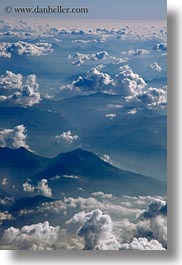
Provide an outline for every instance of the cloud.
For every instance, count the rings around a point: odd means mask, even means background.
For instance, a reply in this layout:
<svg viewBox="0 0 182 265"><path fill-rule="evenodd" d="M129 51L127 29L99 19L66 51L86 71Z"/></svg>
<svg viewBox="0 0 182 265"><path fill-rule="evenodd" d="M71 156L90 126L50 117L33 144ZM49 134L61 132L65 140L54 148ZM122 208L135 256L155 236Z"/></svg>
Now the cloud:
<svg viewBox="0 0 182 265"><path fill-rule="evenodd" d="M146 55L150 53L150 50L142 49L138 49L134 50L130 50L127 52L123 52L123 54L132 55L136 56L141 55Z"/></svg>
<svg viewBox="0 0 182 265"><path fill-rule="evenodd" d="M8 211L2 212L0 210L0 224L5 220L12 220L12 216Z"/></svg>
<svg viewBox="0 0 182 265"><path fill-rule="evenodd" d="M127 112L127 113L131 115L135 115L137 113L137 109L135 108L131 109Z"/></svg>
<svg viewBox="0 0 182 265"><path fill-rule="evenodd" d="M80 177L75 175L64 175L61 177L65 178L74 179L80 179Z"/></svg>
<svg viewBox="0 0 182 265"><path fill-rule="evenodd" d="M36 187L35 188L32 184L31 186L31 182L30 184L31 180L27 180L24 184L23 182L22 188L23 186L23 191L26 192L30 192L30 193L34 192Z"/></svg>
<svg viewBox="0 0 182 265"><path fill-rule="evenodd" d="M112 121L116 116L116 114L110 113L111 114L106 114L105 117L110 118Z"/></svg>
<svg viewBox="0 0 182 265"><path fill-rule="evenodd" d="M71 130L66 131L68 132L63 132L62 134L58 135L55 136L56 141L59 142L62 140L64 140L69 143L73 143L71 142L78 140L79 136L77 135L73 135L71 131Z"/></svg>
<svg viewBox="0 0 182 265"><path fill-rule="evenodd" d="M147 204L148 200L149 202L152 198L147 198L139 199L137 196L134 202L128 203L129 199L122 198L121 200L116 199L112 194L103 193L102 191L94 192L90 197L86 198L82 197L74 198L70 197L66 197L62 200L55 200L57 201L43 203L33 210L33 212L38 213L56 214L60 214L66 217L70 213L74 214L84 210L91 211L95 209L99 209L105 213L111 216L115 220L119 220L123 218L131 218L135 219L136 215L140 213ZM138 202L140 202L144 203L140 205ZM30 209L30 210L32 214L32 209Z"/></svg>
<svg viewBox="0 0 182 265"><path fill-rule="evenodd" d="M44 98L49 99L53 99L54 97L54 95L51 95L47 93L44 95Z"/></svg>
<svg viewBox="0 0 182 265"><path fill-rule="evenodd" d="M146 219L141 219L137 217L137 216L141 216L137 213L136 219L127 218L123 219L123 218L119 221L114 222L114 225L113 230L117 235L117 239L121 244L125 244L127 242L126 247L130 248L130 243L128 242L132 242L134 238L144 238L148 240L149 241L153 240L157 240L162 246L162 247L166 249L167 247L167 217L160 214L154 217Z"/></svg>
<svg viewBox="0 0 182 265"><path fill-rule="evenodd" d="M167 245L167 202L159 199L156 199L150 203L147 208L147 209L142 212L138 215L137 232L138 235L148 235L149 238L157 239L166 249Z"/></svg>
<svg viewBox="0 0 182 265"><path fill-rule="evenodd" d="M112 63L114 64L118 64L124 62L128 61L127 60L122 58L118 58L114 56L111 56L108 52L104 51L100 51L102 52L97 52L93 54L84 54L77 52L77 53L73 55L69 55L68 58L71 59L72 59L72 64L78 66L82 65L83 64L87 61L102 61L107 59L107 61Z"/></svg>
<svg viewBox="0 0 182 265"><path fill-rule="evenodd" d="M8 184L8 179L6 177L2 179L1 185L3 186L7 186ZM0 136L1 135L1 131L0 130ZM0 137L1 140L1 136Z"/></svg>
<svg viewBox="0 0 182 265"><path fill-rule="evenodd" d="M106 29L89 29L89 31L85 31L86 35L90 37L89 39L83 38L85 39L73 39L72 42L73 43L77 44L82 47L84 48L89 46L89 44L97 43L102 44L106 42L113 37L114 37L114 33L112 37L112 35L111 31ZM72 34L71 30L70 33L71 34Z"/></svg>
<svg viewBox="0 0 182 265"><path fill-rule="evenodd" d="M161 88L153 88L151 87L147 89L147 90L140 93L137 96L138 99L145 104L150 108L159 107L166 107L167 101L167 87L165 86Z"/></svg>
<svg viewBox="0 0 182 265"><path fill-rule="evenodd" d="M60 38L60 35L69 35L72 41L79 44L89 43L95 43L97 42L103 44L108 40L113 39L118 41L123 40L132 40L130 39L139 40L152 40L156 39L156 41L160 40L166 41L167 31L166 26L148 25L128 25L120 29L114 28L98 28L100 27L94 28L90 28L86 29L80 28L72 28L68 27L59 29L58 27L53 26L46 23L42 24L36 22L24 21L20 21L12 23L8 21L0 21L0 31L2 35L30 39L34 38L47 37ZM80 39L74 39L78 37Z"/></svg>
<svg viewBox="0 0 182 265"><path fill-rule="evenodd" d="M11 58L12 55L17 55L34 56L39 56L46 55L53 52L52 45L45 42L36 43L34 44L22 41L19 41L15 43L10 43L2 42L0 45L0 57L4 57Z"/></svg>
<svg viewBox="0 0 182 265"><path fill-rule="evenodd" d="M7 237L8 233L12 228L5 230L3 238L6 238L6 244L10 244L11 248L28 249L45 249L49 248L54 249L90 249L117 250L121 249L162 250L167 248L167 228L166 203L163 198L159 197L145 196L129 196L115 197L111 194L107 194L100 191L92 193L88 198L79 197L77 198L66 197L62 200L56 200L49 202L45 202L27 209L22 209L18 212L16 212L16 216L11 216L11 218L24 217L19 220L29 220L36 217L45 218L54 225L51 231L59 224L59 232L55 241L51 242L48 247L46 240L43 246L42 236L35 232L38 227L42 230L41 226L34 225L30 226L26 229L22 228L18 230L17 236L10 233L9 242ZM18 239L25 238L25 245L22 245L22 241ZM41 241L36 241L35 237L36 233ZM30 236L33 235L35 236L27 239L27 230ZM22 235L22 230L25 231L24 235ZM48 233L45 238L49 238Z"/></svg>
<svg viewBox="0 0 182 265"><path fill-rule="evenodd" d="M160 44L155 44L153 48L153 50L162 51L167 51L167 44L165 43L158 43Z"/></svg>
<svg viewBox="0 0 182 265"><path fill-rule="evenodd" d="M150 64L150 68L154 71L157 72L161 72L162 69L157 62L154 62Z"/></svg>
<svg viewBox="0 0 182 265"><path fill-rule="evenodd" d="M38 88L39 88L39 84L37 82L36 77L34 74L26 76L26 80L21 74L14 74L14 73L10 71L6 71L6 75L0 76L0 87L2 91L1 90L0 98L0 102L9 102L16 105L28 106L32 106L35 104L39 103L41 98L40 95Z"/></svg>
<svg viewBox="0 0 182 265"><path fill-rule="evenodd" d="M110 75L106 73L100 72L97 68L93 68L86 72L84 76L80 76L76 81L73 81L72 86L74 88L76 88L81 91L98 91L107 90L108 86L112 86L113 82L113 81Z"/></svg>
<svg viewBox="0 0 182 265"><path fill-rule="evenodd" d="M0 31L2 35L7 36L11 36L20 38L24 38L28 39L44 37L49 37L58 34L59 30L54 27L51 26L46 23L42 24L43 23L40 24L36 22L24 21L19 21L11 23L8 21L5 20L0 22Z"/></svg>
<svg viewBox="0 0 182 265"><path fill-rule="evenodd" d="M160 215L165 216L167 216L167 202L159 199L157 199L153 201L149 204L147 209L142 212L139 216L140 219L148 219L153 218Z"/></svg>
<svg viewBox="0 0 182 265"><path fill-rule="evenodd" d="M6 196L4 198L0 198L0 205L5 206L9 205L8 206L13 202L14 202L14 197L10 197Z"/></svg>
<svg viewBox="0 0 182 265"><path fill-rule="evenodd" d="M23 147L27 149L29 149L29 147L27 143L26 142L27 135L26 133L26 129L24 125L19 125L11 129L5 129L0 131L0 147L6 147L18 149L17 148Z"/></svg>
<svg viewBox="0 0 182 265"><path fill-rule="evenodd" d="M2 42L0 44L0 57L9 58L11 58L11 53L6 50L10 47L9 46L8 43Z"/></svg>
<svg viewBox="0 0 182 265"><path fill-rule="evenodd" d="M33 224L28 226L24 226L20 229L17 229L13 227L11 227L4 231L3 238L4 243L10 245L16 249L29 250L45 250L56 249L56 242L58 241L60 229L57 225L56 227L50 226L48 221L43 222L45 223L41 223Z"/></svg>
<svg viewBox="0 0 182 265"><path fill-rule="evenodd" d="M124 96L133 96L138 94L146 85L146 84L143 78L137 74L133 72L133 70L127 65L120 67L120 71L119 73L115 75L114 79L115 85L115 92Z"/></svg>
<svg viewBox="0 0 182 265"><path fill-rule="evenodd" d="M132 242L123 244L120 247L121 250L165 250L161 244L156 240L150 240L149 242L147 238L134 238Z"/></svg>
<svg viewBox="0 0 182 265"><path fill-rule="evenodd" d="M113 197L113 195L112 194L108 194L100 191L96 192L93 192L91 195L94 197L104 199L112 199Z"/></svg>
<svg viewBox="0 0 182 265"><path fill-rule="evenodd" d="M42 179L39 183L38 181L37 190L39 192L43 195L48 197L52 197L52 193L51 188L48 187L48 181L46 179Z"/></svg>
<svg viewBox="0 0 182 265"><path fill-rule="evenodd" d="M68 221L67 222L68 228L70 225L73 230L73 226L78 229L77 230L77 235L83 238L85 243L84 244L84 249L87 250L95 250L93 249L102 250L118 250L120 245L119 244L112 232L112 221L109 215L106 215L102 213L103 212L98 209L97 209L87 213L83 212L82 212L75 215Z"/></svg>
<svg viewBox="0 0 182 265"><path fill-rule="evenodd" d="M51 178L50 180L57 180L66 178L73 179L80 179L80 177L75 175L61 175L63 176L56 175L56 176Z"/></svg>
<svg viewBox="0 0 182 265"><path fill-rule="evenodd" d="M77 213L81 211L91 211L95 209L99 209L105 213L111 216L114 221L121 220L125 218L128 218L134 221L136 220L136 215L138 216L142 213L144 209L146 209L151 202L157 199L162 200L164 199L160 197L144 196L129 196L115 197L111 194L104 193L103 191L96 191L91 194L90 197L80 197L74 198L70 197L66 197L62 200L58 200L50 202L42 203L32 210L36 213L59 214L67 216L68 212L73 214ZM137 218L137 222L142 220Z"/></svg>
<svg viewBox="0 0 182 265"><path fill-rule="evenodd" d="M45 179L43 179L39 182L38 182L37 186L33 186L30 179L29 179L24 183L23 183L22 187L24 192L33 193L35 192L43 195L44 196L48 197L52 197L52 193L51 189L48 185L48 181Z"/></svg>
<svg viewBox="0 0 182 265"><path fill-rule="evenodd" d="M100 157L100 158L104 161L108 163L112 164L113 162L110 156L106 154Z"/></svg>
<svg viewBox="0 0 182 265"><path fill-rule="evenodd" d="M108 104L107 106L112 109L118 109L124 107L120 104Z"/></svg>
<svg viewBox="0 0 182 265"><path fill-rule="evenodd" d="M23 76L20 74L16 74L10 71L6 71L6 74L4 76L0 76L0 85L1 89L5 89L6 91L11 90L20 90L22 89L23 81Z"/></svg>
<svg viewBox="0 0 182 265"><path fill-rule="evenodd" d="M101 69L97 67L93 68L92 68L86 72L83 76L79 76L77 80L72 82L72 84L60 87L61 90L75 90L78 92L91 92L100 91L108 93L117 94L127 97L128 96L135 96L141 92L142 90L146 85L146 84L143 78L138 74L133 72L129 65L125 65L119 68L119 73L118 73L112 77L107 73L101 72Z"/></svg>
<svg viewBox="0 0 182 265"><path fill-rule="evenodd" d="M52 45L47 43L43 42L32 44L26 42L20 41L16 43L15 43L10 46L8 50L11 51L12 54L24 55L29 56L39 56L46 55L53 52Z"/></svg>
<svg viewBox="0 0 182 265"><path fill-rule="evenodd" d="M68 57L70 59L72 59L72 64L78 66L82 65L83 64L87 61L91 60L93 61L104 60L108 58L109 56L109 54L105 51L100 51L102 52L98 52L94 54L83 54L78 52L75 54L71 56L70 54Z"/></svg>
<svg viewBox="0 0 182 265"><path fill-rule="evenodd" d="M72 40L72 43L80 43L78 44L82 43L80 44L85 43L83 44L87 43L85 44L90 43L97 43L97 40L93 40L95 39L91 40L87 39L89 40L82 39L79 39L77 40Z"/></svg>
<svg viewBox="0 0 182 265"><path fill-rule="evenodd" d="M79 236L84 238L85 245L83 249L107 249L111 250L116 249L127 249L150 250L165 250L167 246L167 224L163 218L160 214L156 216L146 220L136 219L136 222L132 222L127 219L123 219L123 221L111 221L112 213L103 215L105 214L100 210L97 209L87 213L84 211L74 215L70 220L66 222L67 228L68 233L74 234L75 232ZM153 201L148 208L149 209L151 204L155 204ZM109 198L105 197L104 196L104 200ZM97 196L99 192L96 194L92 194Z"/></svg>
<svg viewBox="0 0 182 265"><path fill-rule="evenodd" d="M128 62L128 58L119 58L114 56L110 56L110 58L108 59L110 59L112 64L115 65L115 64L118 65L116 64L127 63Z"/></svg>

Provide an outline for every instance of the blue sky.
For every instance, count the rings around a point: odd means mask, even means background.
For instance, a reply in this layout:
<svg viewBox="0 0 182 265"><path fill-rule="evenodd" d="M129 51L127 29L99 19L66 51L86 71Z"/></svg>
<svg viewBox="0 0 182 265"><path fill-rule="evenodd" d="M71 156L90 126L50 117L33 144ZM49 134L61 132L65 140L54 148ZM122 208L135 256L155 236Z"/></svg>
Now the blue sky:
<svg viewBox="0 0 182 265"><path fill-rule="evenodd" d="M1 13L3 16L3 6L8 5L12 5L12 7L33 7L38 5L44 7L50 5L54 7L58 5L65 7L87 7L89 10L89 14L85 15L71 15L75 18L111 19L132 20L162 20L166 19L167 13L167 0L106 0L102 1L94 0L58 0L51 1L49 0L33 0L29 1L17 0L1 0L0 6L1 8ZM54 18L60 17L60 14L54 14ZM26 15L18 15L22 17L26 16L27 18L27 13ZM6 17L10 16L12 17L13 13L12 15L7 14ZM69 17L69 15L63 15L65 16Z"/></svg>

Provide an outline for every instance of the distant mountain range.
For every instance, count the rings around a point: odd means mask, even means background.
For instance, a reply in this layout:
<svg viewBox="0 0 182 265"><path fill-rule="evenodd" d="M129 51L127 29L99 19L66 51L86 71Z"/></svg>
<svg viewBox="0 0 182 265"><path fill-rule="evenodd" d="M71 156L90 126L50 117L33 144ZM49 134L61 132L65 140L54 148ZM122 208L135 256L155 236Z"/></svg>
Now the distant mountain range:
<svg viewBox="0 0 182 265"><path fill-rule="evenodd" d="M75 143L77 145L67 145L63 152L69 151L74 149L80 145L84 149L100 154L100 156L107 154L112 158L115 165L128 170L138 172L142 174L151 176L161 180L166 180L166 147L167 137L166 133L167 123L167 117L165 111L158 111L154 109L143 108L138 101L137 108L136 107L136 102L126 103L124 99L119 95L112 95L99 92L88 95L81 95L57 101L48 100L44 100L36 107L42 109L49 109L54 113L58 113L66 118L76 131L79 136L79 140ZM133 115L128 113L133 107L137 111ZM115 115L112 119L107 114L113 114Z"/></svg>
<svg viewBox="0 0 182 265"><path fill-rule="evenodd" d="M87 195L95 191L101 191L118 195L166 195L166 184L156 179L136 173L121 170L104 161L93 153L80 149L65 153L62 153L51 159L38 156L22 147L18 149L14 150L7 148L0 148L0 173L1 177L7 177L8 185L2 188L3 190L13 195L20 197L27 195L27 193L23 192L22 185L27 179L32 179L32 185L37 185L37 182L44 178L48 180L48 185L52 190L53 198L58 198L64 195L69 196L78 196L81 194ZM15 186L14 190L10 188L10 184Z"/></svg>
<svg viewBox="0 0 182 265"><path fill-rule="evenodd" d="M56 155L60 152L67 152L75 149L79 147L98 154L102 157L105 153L110 156L114 165L120 168L146 175L162 180L166 181L166 139L167 117L165 111L159 112L156 110L138 107L137 112L133 115L128 113L135 105L129 104L119 95L114 95L97 92L89 95L81 95L57 101L48 99L44 99L38 104L32 107L25 108L12 106L6 107L1 104L0 111L1 129L9 129L23 123L27 130L27 143L35 152L44 156L52 157ZM70 130L73 135L78 135L78 139L72 142L68 142L62 138L59 143L55 137ZM114 118L110 118L108 114L115 115Z"/></svg>
<svg viewBox="0 0 182 265"><path fill-rule="evenodd" d="M1 120L0 128L6 128L11 129L16 126L22 124L26 127L27 133L27 141L32 150L34 150L38 153L45 155L43 156L48 156L54 154L58 154L60 147L55 140L55 136L60 134L65 131L71 130L74 131L74 126L60 113L53 111L49 110L49 108L45 109L40 109L35 106L31 107L22 107L10 106L2 107L1 103L0 112L0 122Z"/></svg>

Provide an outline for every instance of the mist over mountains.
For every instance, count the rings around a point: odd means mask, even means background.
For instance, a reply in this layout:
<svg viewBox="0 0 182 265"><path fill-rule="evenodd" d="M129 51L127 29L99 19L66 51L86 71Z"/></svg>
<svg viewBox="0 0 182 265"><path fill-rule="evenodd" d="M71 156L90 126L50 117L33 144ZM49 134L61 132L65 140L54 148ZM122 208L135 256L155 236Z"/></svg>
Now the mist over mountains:
<svg viewBox="0 0 182 265"><path fill-rule="evenodd" d="M13 23L1 20L0 25L0 57L1 61L0 78L0 241L0 249L53 250L63 249L108 250L136 249L141 250L167 250L167 200L166 196L167 116L167 73L166 66L167 60L166 27L159 25L127 25L116 28L65 28L25 21Z"/></svg>

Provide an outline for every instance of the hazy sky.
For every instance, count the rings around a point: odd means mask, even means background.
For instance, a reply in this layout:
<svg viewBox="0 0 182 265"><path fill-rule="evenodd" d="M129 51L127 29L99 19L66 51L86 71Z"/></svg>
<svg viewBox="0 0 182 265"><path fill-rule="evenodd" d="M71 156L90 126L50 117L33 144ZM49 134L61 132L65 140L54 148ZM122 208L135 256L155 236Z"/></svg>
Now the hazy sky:
<svg viewBox="0 0 182 265"><path fill-rule="evenodd" d="M167 0L101 0L103 1L95 0L56 0L52 1L48 0L33 0L29 1L21 0L1 0L0 3L1 11L1 15L8 17L11 17L15 14L4 14L3 7L7 5L11 5L13 7L35 7L38 5L46 8L49 4L53 7L60 5L64 7L86 7L90 10L88 14L81 15L77 14L71 15L72 17L77 18L109 19L134 20L161 20L166 19L167 13ZM67 14L62 15L58 14L53 14L54 18L62 17L66 18L71 16ZM18 16L21 18L26 17L31 15L27 14L19 14ZM42 16L45 18L50 15L43 14ZM40 14L36 15L40 17Z"/></svg>

